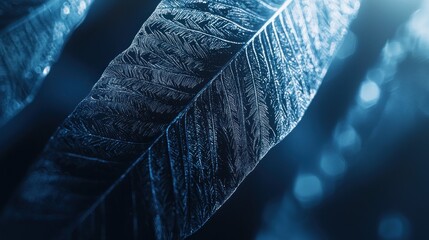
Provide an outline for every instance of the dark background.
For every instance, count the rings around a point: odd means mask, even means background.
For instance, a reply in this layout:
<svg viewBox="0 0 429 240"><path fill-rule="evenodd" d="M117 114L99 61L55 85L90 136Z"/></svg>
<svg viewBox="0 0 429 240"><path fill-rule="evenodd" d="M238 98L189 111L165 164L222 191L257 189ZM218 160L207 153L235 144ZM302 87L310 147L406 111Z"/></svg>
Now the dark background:
<svg viewBox="0 0 429 240"><path fill-rule="evenodd" d="M300 124L285 140L271 151L231 198L192 239L297 239L429 239L429 211L428 162L429 118L421 109L429 109L425 104L421 105L419 96L427 96L427 89L420 87L428 82L429 64L427 60L406 54L391 74L393 81L381 87L380 101L370 108L358 112L356 97L369 69L380 65L380 57L386 42L399 36L398 30L419 6L419 0L368 0L363 2L359 15L351 28L356 37L356 52L348 58L335 60L320 90ZM29 166L35 161L55 129L89 91L107 65L115 56L128 47L141 25L157 5L158 1L120 0L97 0L93 5L86 20L70 39L59 61L55 64L34 101L15 118L0 129L0 208L4 205L25 174ZM326 176L320 169L319 161L326 150L337 152L333 138L340 123L352 124L359 137L359 148L342 154L347 166L343 173L335 177ZM320 185L306 185L309 198L304 201L297 196L297 178L309 174L318 178Z"/></svg>

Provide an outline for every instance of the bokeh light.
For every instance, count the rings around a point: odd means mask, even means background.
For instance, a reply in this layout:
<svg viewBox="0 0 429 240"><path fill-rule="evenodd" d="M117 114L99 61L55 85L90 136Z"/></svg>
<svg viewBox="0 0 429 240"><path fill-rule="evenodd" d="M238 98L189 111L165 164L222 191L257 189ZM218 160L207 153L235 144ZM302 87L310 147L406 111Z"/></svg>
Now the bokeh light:
<svg viewBox="0 0 429 240"><path fill-rule="evenodd" d="M381 239L388 240L402 240L407 238L409 233L409 227L406 218L399 214L390 214L384 217L383 217L379 224L378 233Z"/></svg>
<svg viewBox="0 0 429 240"><path fill-rule="evenodd" d="M334 133L334 139L336 143L336 144L340 150L350 152L355 152L359 151L361 143L360 137L354 127L349 124L347 124L341 123L343 124L338 124L338 125Z"/></svg>
<svg viewBox="0 0 429 240"><path fill-rule="evenodd" d="M356 36L351 30L345 37L344 41L341 47L338 51L336 55L337 58L341 60L343 60L349 57L355 53L357 47L358 41Z"/></svg>
<svg viewBox="0 0 429 240"><path fill-rule="evenodd" d="M344 159L338 152L327 152L322 155L320 162L320 167L323 172L327 175L331 177L336 177L342 175L346 171L347 165L346 161Z"/></svg>
<svg viewBox="0 0 429 240"><path fill-rule="evenodd" d="M360 103L362 107L367 108L371 107L377 103L380 97L380 89L378 85L378 84L371 80L368 80L363 82L360 88L359 95L359 103Z"/></svg>
<svg viewBox="0 0 429 240"><path fill-rule="evenodd" d="M323 188L321 180L316 176L312 174L302 174L298 175L295 181L294 188L294 194L296 198L297 199L302 203L307 204L311 204L317 202L323 195Z"/></svg>

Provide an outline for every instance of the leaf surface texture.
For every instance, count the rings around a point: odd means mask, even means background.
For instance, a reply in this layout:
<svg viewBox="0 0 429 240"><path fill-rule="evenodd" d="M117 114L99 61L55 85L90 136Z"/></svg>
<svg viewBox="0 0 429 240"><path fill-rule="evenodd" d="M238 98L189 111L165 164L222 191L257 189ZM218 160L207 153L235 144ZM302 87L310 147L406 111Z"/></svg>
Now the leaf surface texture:
<svg viewBox="0 0 429 240"><path fill-rule="evenodd" d="M32 101L43 80L48 74L52 65L58 58L66 41L70 35L83 20L86 14L88 8L92 0L6 0L0 2L0 126L10 119Z"/></svg>
<svg viewBox="0 0 429 240"><path fill-rule="evenodd" d="M48 226L62 222L70 227L66 233L77 239L107 238L164 239L175 239L189 236L204 224L235 190L246 175L250 173L267 151L284 138L298 123L314 96L349 23L359 7L358 0L242 0L238 1L224 0L203 1L199 0L164 0L142 27L129 48L112 61L90 93L67 119L51 139L41 159L33 169L4 214L12 226L14 222Z"/></svg>

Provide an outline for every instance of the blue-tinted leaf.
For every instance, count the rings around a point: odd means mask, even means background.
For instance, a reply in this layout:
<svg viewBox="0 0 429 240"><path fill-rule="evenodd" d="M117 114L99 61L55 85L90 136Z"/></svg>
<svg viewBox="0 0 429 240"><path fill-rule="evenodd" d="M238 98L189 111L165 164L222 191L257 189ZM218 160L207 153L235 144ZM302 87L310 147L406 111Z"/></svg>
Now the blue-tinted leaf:
<svg viewBox="0 0 429 240"><path fill-rule="evenodd" d="M41 234L52 226L69 226L74 238L88 239L99 238L128 238L169 239L183 238L195 232L227 199L268 150L284 138L298 123L316 92L334 53L359 5L358 0L243 0L239 1L221 0L206 1L194 0L171 1L164 0L144 24L129 48L112 61L90 93L66 120L50 141L39 163L35 167L3 215L9 230L21 225L33 226L35 234Z"/></svg>
<svg viewBox="0 0 429 240"><path fill-rule="evenodd" d="M4 1L0 2L0 126L19 111L27 104L31 102L42 81L50 71L51 66L58 57L67 38L83 19L92 0L19 0L15 1Z"/></svg>

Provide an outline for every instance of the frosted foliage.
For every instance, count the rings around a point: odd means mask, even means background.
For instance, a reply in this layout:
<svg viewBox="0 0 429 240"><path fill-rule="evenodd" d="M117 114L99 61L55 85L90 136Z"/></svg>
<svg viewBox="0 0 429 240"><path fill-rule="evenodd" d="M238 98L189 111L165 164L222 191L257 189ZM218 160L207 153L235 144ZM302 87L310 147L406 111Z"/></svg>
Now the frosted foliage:
<svg viewBox="0 0 429 240"><path fill-rule="evenodd" d="M195 232L227 199L268 150L285 137L298 123L316 92L349 23L359 7L358 0L302 0L298 1L266 0L208 0L164 0L142 27L129 48L112 61L90 93L67 119L50 141L40 161L24 184L6 214L13 219L33 219L37 216L48 216L67 221L76 218L72 213L79 213L80 220L73 228L73 239L91 239L95 236L114 236L118 233L137 239L170 239L183 238ZM32 211L22 211L27 205L34 206ZM45 217L47 224L52 218Z"/></svg>
<svg viewBox="0 0 429 240"><path fill-rule="evenodd" d="M70 34L83 19L86 13L87 7L93 0L20 0L16 1L4 1L0 2L0 126L8 120L33 99L42 81L50 71L50 67L58 57L66 40ZM84 5L84 9L80 8Z"/></svg>

